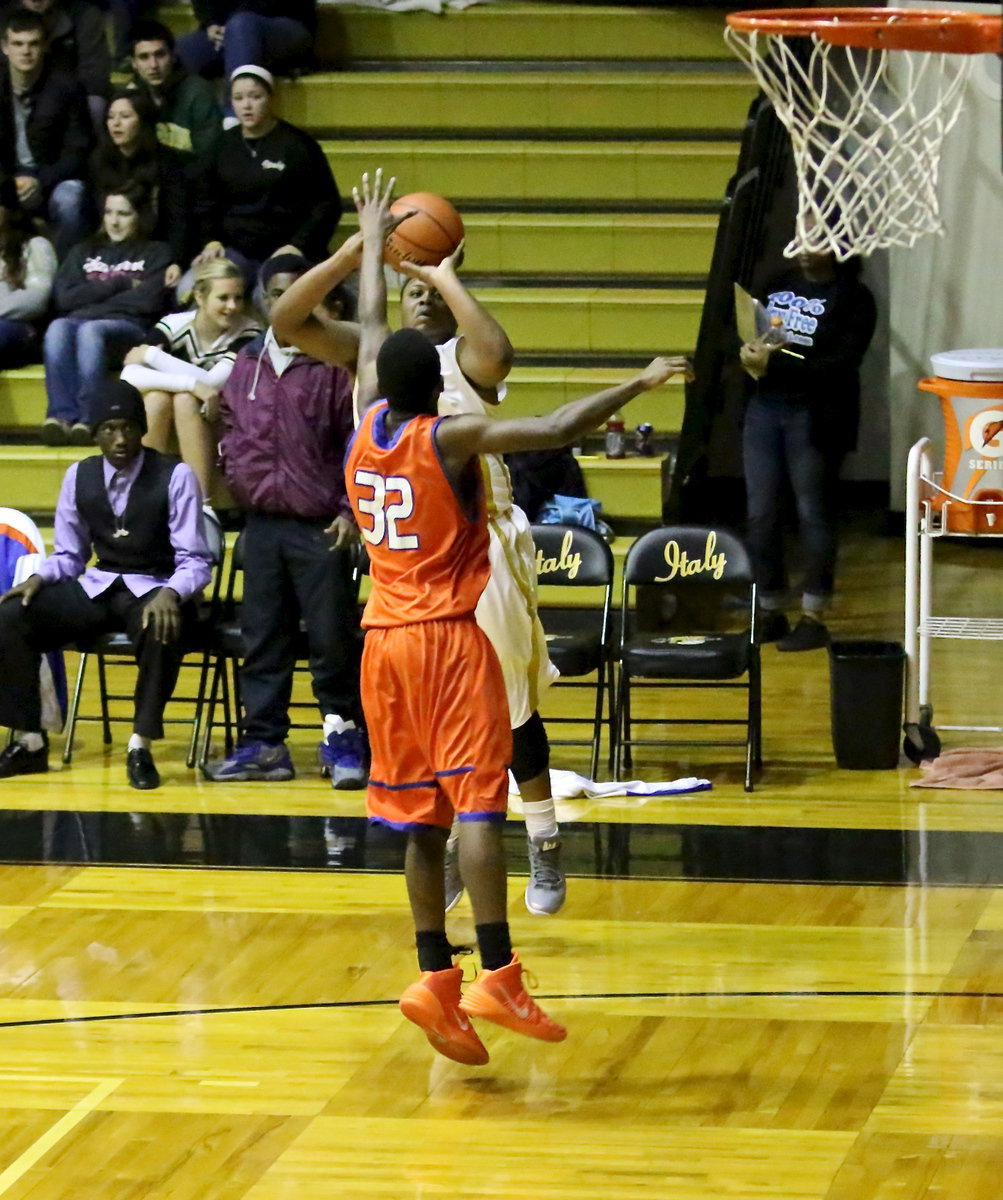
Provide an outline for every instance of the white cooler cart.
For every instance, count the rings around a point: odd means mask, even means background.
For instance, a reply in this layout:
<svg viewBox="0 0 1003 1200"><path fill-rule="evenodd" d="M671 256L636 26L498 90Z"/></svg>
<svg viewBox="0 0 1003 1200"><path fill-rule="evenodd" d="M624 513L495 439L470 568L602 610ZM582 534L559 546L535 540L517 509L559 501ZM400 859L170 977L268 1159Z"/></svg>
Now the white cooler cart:
<svg viewBox="0 0 1003 1200"><path fill-rule="evenodd" d="M993 434L997 420L1003 426L1003 349L955 351L931 356L934 378L921 381L920 389L939 395L945 420L946 448L944 470L934 471L930 439L922 438L910 450L907 467L906 498L905 614L904 639L906 657L904 753L913 763L937 756L941 742L934 727L931 693L931 640L935 638L989 641L1003 640L1003 619L990 617L953 617L933 613L934 540L952 536L1003 538L1003 431ZM1001 725L941 725L942 730L1003 732Z"/></svg>

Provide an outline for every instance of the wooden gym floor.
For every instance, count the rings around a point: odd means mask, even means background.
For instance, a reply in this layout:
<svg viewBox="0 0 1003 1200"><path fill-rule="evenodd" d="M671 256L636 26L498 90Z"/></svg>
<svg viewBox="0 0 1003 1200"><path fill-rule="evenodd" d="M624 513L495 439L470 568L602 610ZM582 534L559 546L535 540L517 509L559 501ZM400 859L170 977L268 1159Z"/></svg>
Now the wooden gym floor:
<svg viewBox="0 0 1003 1200"><path fill-rule="evenodd" d="M489 1027L490 1066L467 1070L437 1056L397 1012L395 999L414 974L398 844L365 831L359 795L335 793L312 772L312 732L293 740L301 776L293 785L208 786L183 769L179 739L159 750L164 788L142 795L123 785L122 740L106 755L95 726L86 727L71 768L4 783L0 893L0 1197L37 1200L259 1200L592 1197L614 1200L920 1200L997 1200L1003 1160L1003 819L999 793L912 790L915 769L851 773L834 768L828 736L828 672L825 654L780 655L772 646L764 652L766 773L755 794L743 794L738 756L642 759L636 773L650 779L705 774L714 789L672 799L567 802L570 897L560 917L539 920L524 912L520 823L511 821L513 934L546 1006L570 1028L565 1044L537 1044ZM847 542L835 634L900 637L902 541L857 531ZM964 644L935 656L934 699L940 721L998 719L998 667L992 646ZM996 548L938 547L937 592L951 611L989 611L999 590ZM465 901L450 922L455 941L474 934ZM80 855L81 836L97 861L86 865L55 859ZM580 756L564 750L557 765L581 766Z"/></svg>

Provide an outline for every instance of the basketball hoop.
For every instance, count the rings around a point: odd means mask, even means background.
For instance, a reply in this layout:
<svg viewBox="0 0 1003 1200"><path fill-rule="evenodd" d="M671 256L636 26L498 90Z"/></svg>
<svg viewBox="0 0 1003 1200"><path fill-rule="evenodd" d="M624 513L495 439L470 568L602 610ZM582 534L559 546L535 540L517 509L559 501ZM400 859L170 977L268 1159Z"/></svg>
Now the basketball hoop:
<svg viewBox="0 0 1003 1200"><path fill-rule="evenodd" d="M798 188L795 236L783 252L790 258L801 252L832 252L838 260L892 246L911 246L923 235L942 232L937 193L941 145L961 112L965 83L976 53L1000 53L1003 18L970 12L879 8L764 9L727 15L726 41L753 72L791 137Z"/></svg>

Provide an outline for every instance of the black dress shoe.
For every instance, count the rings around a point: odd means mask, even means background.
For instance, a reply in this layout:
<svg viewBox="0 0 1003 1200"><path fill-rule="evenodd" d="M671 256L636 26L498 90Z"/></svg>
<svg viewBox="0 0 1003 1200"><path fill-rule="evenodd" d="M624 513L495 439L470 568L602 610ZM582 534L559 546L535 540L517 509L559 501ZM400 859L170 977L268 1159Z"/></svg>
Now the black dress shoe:
<svg viewBox="0 0 1003 1200"><path fill-rule="evenodd" d="M127 773L130 786L139 790L150 790L158 788L161 783L160 776L155 766L150 750L142 748L128 750L127 759Z"/></svg>
<svg viewBox="0 0 1003 1200"><path fill-rule="evenodd" d="M758 633L760 643L767 643L777 641L790 633L790 625L786 614L780 611L764 611L760 616Z"/></svg>
<svg viewBox="0 0 1003 1200"><path fill-rule="evenodd" d="M24 774L43 773L48 771L48 745L43 745L39 750L30 750L18 741L14 741L0 753L0 779Z"/></svg>
<svg viewBox="0 0 1003 1200"><path fill-rule="evenodd" d="M821 621L803 616L792 631L778 640L777 647L779 651L790 652L798 652L823 648L829 645L830 637L827 628Z"/></svg>

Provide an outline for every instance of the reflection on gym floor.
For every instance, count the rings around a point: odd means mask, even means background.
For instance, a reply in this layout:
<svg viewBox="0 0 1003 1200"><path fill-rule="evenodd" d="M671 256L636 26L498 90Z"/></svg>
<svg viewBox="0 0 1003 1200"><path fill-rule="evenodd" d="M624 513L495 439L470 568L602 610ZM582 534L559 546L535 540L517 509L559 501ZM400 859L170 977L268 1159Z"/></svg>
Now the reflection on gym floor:
<svg viewBox="0 0 1003 1200"><path fill-rule="evenodd" d="M1003 884L1003 834L988 832L795 828L578 822L563 824L564 858L569 873L575 876L844 883L917 883L985 886ZM317 870L403 871L404 839L399 834L358 817L292 817L265 815L91 812L35 812L0 810L0 861L294 868ZM525 872L524 833L520 823L511 821L506 832L511 871Z"/></svg>

